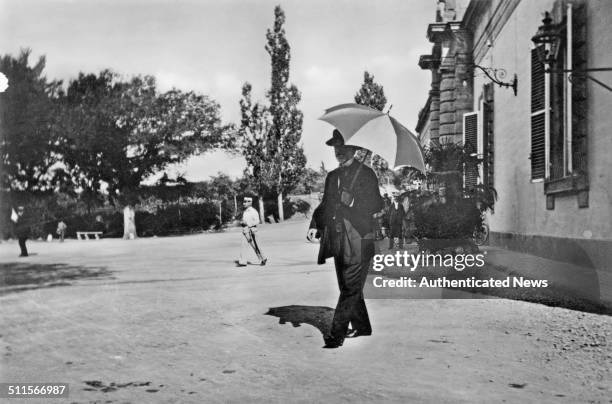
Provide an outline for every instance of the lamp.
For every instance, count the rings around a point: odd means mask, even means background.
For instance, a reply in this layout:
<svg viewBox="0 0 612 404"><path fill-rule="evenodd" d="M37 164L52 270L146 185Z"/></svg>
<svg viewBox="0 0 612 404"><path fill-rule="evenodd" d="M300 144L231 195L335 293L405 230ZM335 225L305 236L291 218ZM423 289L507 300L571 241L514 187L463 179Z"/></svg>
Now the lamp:
<svg viewBox="0 0 612 404"><path fill-rule="evenodd" d="M538 29L537 33L530 39L537 45L544 44L544 52L537 52L538 59L543 64L553 65L557 58L562 36L561 32L562 27L552 23L552 19L549 12L545 12L542 22L543 23Z"/></svg>
<svg viewBox="0 0 612 404"><path fill-rule="evenodd" d="M555 64L565 31L565 24L554 24L549 12L545 12L542 24L538 29L537 33L530 39L537 45L544 44L544 52L537 52L537 56L540 63L547 65L544 72L548 73L559 74L570 73L568 80L572 80L575 76L583 77L592 81L612 92L612 88L599 80L587 74L589 72L612 71L612 67L597 68L575 69L570 66L567 68L561 67L553 70L549 67Z"/></svg>

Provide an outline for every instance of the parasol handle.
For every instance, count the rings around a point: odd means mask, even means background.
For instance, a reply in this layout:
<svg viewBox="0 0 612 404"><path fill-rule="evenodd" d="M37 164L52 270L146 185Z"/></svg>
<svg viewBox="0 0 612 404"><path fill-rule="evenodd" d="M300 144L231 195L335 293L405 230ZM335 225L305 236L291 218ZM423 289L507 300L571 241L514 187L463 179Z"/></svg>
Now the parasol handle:
<svg viewBox="0 0 612 404"><path fill-rule="evenodd" d="M371 152L370 150L366 149L365 148L366 152L362 161L361 161L359 166L356 171L348 189L351 193L354 186L354 185L359 174L367 159Z"/></svg>
<svg viewBox="0 0 612 404"><path fill-rule="evenodd" d="M365 163L370 155L371 153L371 151L367 149L365 149L366 151L366 153L365 153L363 158L361 162L362 164L366 164Z"/></svg>

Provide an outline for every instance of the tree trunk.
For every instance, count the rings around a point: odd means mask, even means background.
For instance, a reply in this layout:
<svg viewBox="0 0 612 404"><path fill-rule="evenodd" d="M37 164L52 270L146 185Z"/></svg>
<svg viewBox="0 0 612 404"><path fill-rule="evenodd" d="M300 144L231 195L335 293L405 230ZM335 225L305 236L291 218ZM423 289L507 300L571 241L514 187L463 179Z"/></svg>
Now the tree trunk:
<svg viewBox="0 0 612 404"><path fill-rule="evenodd" d="M124 209L124 230L123 239L133 239L137 238L135 219L135 211L133 206L127 205Z"/></svg>
<svg viewBox="0 0 612 404"><path fill-rule="evenodd" d="M265 212L263 198L261 195L258 195L259 207L260 223L265 223Z"/></svg>
<svg viewBox="0 0 612 404"><path fill-rule="evenodd" d="M279 192L277 201L278 207L279 222L284 220L283 199L283 195L282 192Z"/></svg>

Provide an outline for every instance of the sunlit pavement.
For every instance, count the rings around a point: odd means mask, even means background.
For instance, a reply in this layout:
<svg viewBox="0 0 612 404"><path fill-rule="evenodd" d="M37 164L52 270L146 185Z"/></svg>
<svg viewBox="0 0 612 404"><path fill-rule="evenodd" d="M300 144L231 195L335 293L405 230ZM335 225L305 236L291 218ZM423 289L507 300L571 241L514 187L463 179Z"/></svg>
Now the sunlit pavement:
<svg viewBox="0 0 612 404"><path fill-rule="evenodd" d="M98 241L29 242L30 258L18 258L17 243L0 243L1 285L0 352L2 356L0 382L65 382L70 384L70 396L65 402L137 403L152 402L421 402L430 403L551 402L607 402L612 396L612 317L508 300L369 299L367 303L374 330L373 336L347 340L340 349L323 349L322 333L329 324L338 294L333 265L315 266L318 245L305 242L307 222L301 221L264 226L260 232L260 243L269 260L266 266L235 267L241 236L237 231L179 237L130 240L106 239Z"/></svg>

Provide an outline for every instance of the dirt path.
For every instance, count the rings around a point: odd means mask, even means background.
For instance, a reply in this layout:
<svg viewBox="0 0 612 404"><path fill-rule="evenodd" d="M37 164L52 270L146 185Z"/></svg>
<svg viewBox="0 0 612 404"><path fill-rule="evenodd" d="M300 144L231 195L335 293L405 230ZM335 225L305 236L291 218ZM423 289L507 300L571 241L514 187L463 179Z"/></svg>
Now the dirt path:
<svg viewBox="0 0 612 404"><path fill-rule="evenodd" d="M296 222L264 227L261 245L271 262L265 267L234 268L232 264L240 241L237 233L134 240L104 240L97 242L33 243L31 250L38 254L25 260L14 258L16 245L0 244L1 284L0 352L2 356L0 382L66 382L70 384L70 402L132 403L153 402L362 402L489 403L493 402L548 403L612 402L612 317L507 300L439 300L375 299L367 301L375 335L347 341L339 350L322 349L322 333L328 325L338 295L333 267L313 265L317 246L304 242L305 223Z"/></svg>

